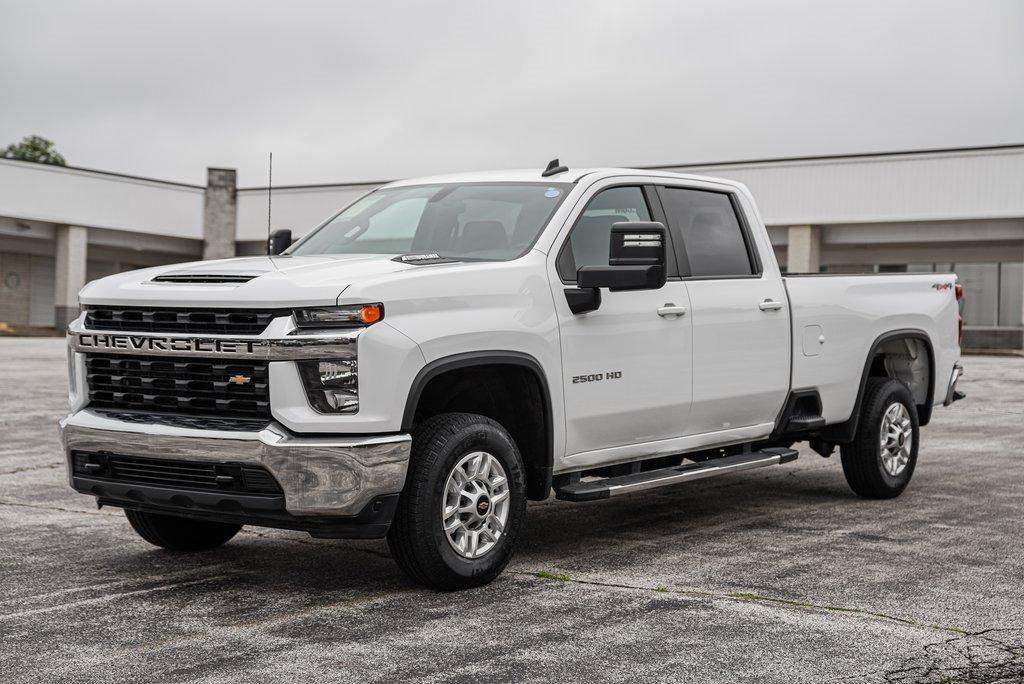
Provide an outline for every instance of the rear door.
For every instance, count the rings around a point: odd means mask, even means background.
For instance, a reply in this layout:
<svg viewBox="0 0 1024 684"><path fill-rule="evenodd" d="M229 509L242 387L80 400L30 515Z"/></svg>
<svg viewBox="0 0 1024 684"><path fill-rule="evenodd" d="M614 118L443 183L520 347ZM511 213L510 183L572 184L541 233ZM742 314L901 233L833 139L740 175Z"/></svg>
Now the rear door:
<svg viewBox="0 0 1024 684"><path fill-rule="evenodd" d="M568 307L564 290L575 287L576 271L582 265L608 265L610 228L615 222L665 220L657 211L654 188L634 183L620 186L609 180L590 190L580 201L583 208L567 234L559 236L552 252L550 279L559 325L561 343L566 424L566 453L571 463L581 465L620 460L645 443L683 435L690 406L691 386L689 302L685 284L681 281L671 258L666 286L656 290L601 292L602 301L598 310L574 315Z"/></svg>
<svg viewBox="0 0 1024 684"><path fill-rule="evenodd" d="M761 260L755 234L746 222L740 198L726 186L664 186L657 188L676 247L679 268L689 292L693 331L693 396L686 434L693 435L758 425L772 426L789 390L790 336L788 299L774 259ZM770 249L766 235L759 235L765 243L760 250Z"/></svg>

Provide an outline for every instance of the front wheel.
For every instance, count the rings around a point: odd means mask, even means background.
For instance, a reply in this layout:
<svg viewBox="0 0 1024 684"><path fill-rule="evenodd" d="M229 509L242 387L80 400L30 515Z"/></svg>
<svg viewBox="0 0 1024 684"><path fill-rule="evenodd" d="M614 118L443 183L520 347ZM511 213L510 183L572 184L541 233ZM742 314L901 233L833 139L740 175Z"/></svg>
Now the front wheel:
<svg viewBox="0 0 1024 684"><path fill-rule="evenodd" d="M867 380L857 431L853 442L841 446L841 457L844 474L851 489L857 494L866 498L880 499L898 497L909 483L916 464L919 440L919 423L915 404L909 390L904 384L892 379L872 377Z"/></svg>
<svg viewBox="0 0 1024 684"><path fill-rule="evenodd" d="M452 413L434 416L415 430L408 475L388 537L391 552L403 571L417 583L447 591L470 588L488 583L502 571L509 561L525 514L526 503L524 466L516 445L505 429L493 420L475 414Z"/></svg>

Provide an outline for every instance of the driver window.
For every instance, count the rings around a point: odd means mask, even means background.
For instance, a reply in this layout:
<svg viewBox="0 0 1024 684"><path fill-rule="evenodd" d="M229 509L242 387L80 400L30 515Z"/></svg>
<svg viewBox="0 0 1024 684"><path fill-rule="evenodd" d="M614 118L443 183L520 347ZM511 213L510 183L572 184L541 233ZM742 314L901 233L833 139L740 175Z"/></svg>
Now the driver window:
<svg viewBox="0 0 1024 684"><path fill-rule="evenodd" d="M608 188L592 198L573 227L559 255L557 262L557 271L562 281L575 281L577 269L582 266L599 265L609 265L609 238L612 225L620 222L651 221L650 214L642 189L638 186Z"/></svg>

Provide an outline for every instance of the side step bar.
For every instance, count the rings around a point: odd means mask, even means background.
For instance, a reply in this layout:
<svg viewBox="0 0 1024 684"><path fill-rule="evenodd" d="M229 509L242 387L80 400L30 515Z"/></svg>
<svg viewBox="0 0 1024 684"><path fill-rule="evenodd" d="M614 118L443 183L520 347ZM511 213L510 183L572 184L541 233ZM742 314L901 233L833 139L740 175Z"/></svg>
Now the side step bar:
<svg viewBox="0 0 1024 684"><path fill-rule="evenodd" d="M825 418L819 415L799 415L790 417L786 426L786 432L800 432L823 428L826 424Z"/></svg>
<svg viewBox="0 0 1024 684"><path fill-rule="evenodd" d="M718 458L706 461L591 481L582 481L560 487L556 492L557 499L571 501L590 501L737 472L755 468L786 463L796 459L799 453L793 449L772 447L753 452Z"/></svg>

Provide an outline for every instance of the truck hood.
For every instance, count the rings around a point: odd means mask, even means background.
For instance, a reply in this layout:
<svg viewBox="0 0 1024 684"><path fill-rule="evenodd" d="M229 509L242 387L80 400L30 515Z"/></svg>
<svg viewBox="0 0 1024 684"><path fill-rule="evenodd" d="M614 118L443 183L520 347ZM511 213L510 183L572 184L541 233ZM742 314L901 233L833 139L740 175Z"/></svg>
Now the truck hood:
<svg viewBox="0 0 1024 684"><path fill-rule="evenodd" d="M394 261L391 255L324 255L304 256L247 257L161 266L118 274L89 283L80 293L81 304L189 306L284 308L295 306L334 304L342 292L354 282L416 270L458 268L461 263L429 264L419 265Z"/></svg>

